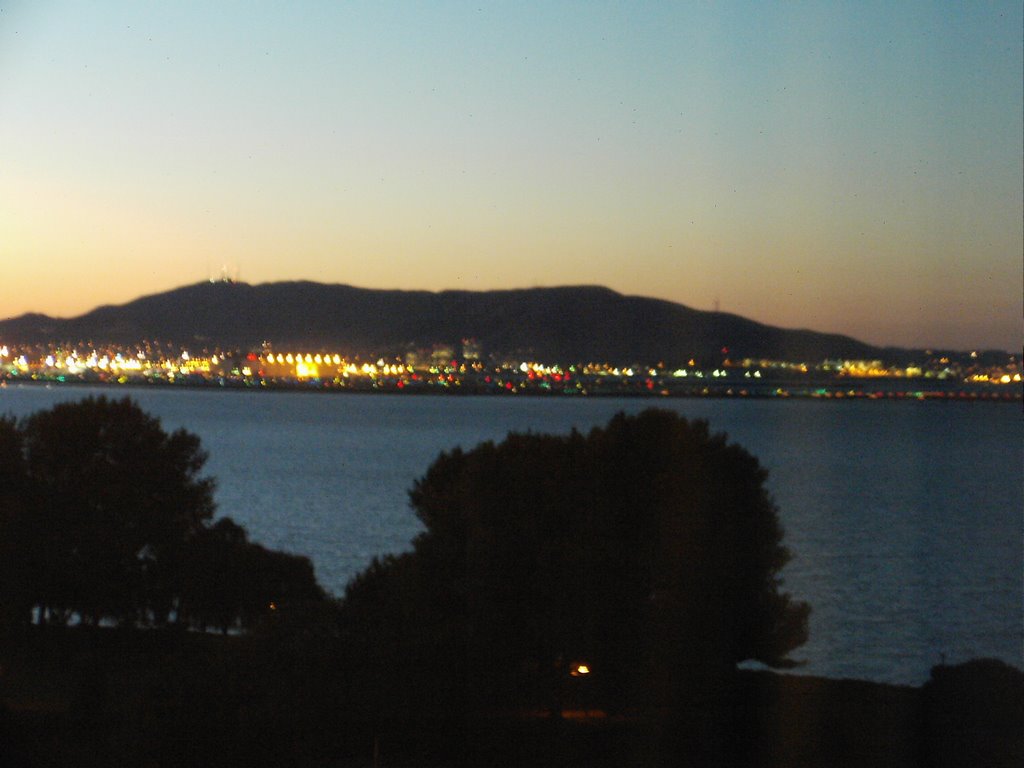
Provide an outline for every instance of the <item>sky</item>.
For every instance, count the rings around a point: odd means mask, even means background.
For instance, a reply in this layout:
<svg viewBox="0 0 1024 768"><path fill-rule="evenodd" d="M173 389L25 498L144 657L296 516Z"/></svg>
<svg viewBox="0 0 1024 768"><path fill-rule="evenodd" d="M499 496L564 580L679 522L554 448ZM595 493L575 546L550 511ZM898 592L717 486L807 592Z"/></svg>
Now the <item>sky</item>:
<svg viewBox="0 0 1024 768"><path fill-rule="evenodd" d="M35 311L63 317L226 274L251 283L304 279L374 288L475 290L586 284L732 313L774 325L843 333L879 345L1020 351L1024 338L1024 76L1021 2L533 2L144 2L0 1L0 318Z"/></svg>

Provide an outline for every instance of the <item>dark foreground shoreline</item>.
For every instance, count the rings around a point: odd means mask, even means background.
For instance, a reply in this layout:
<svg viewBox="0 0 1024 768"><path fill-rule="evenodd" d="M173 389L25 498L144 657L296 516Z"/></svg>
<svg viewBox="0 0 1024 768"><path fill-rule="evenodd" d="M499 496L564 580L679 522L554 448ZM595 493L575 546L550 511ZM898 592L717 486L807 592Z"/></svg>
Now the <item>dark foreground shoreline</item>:
<svg viewBox="0 0 1024 768"><path fill-rule="evenodd" d="M296 638L276 639L174 632L35 628L29 634L0 641L0 763L6 767L83 765L466 766L670 766L729 765L768 768L787 766L890 766L894 767L1013 766L1024 764L1024 673L999 661L983 660L934 668L929 682L915 687L748 670L691 687L673 706L640 711L606 712L568 701L560 711L494 711L476 706L459 711L404 707L405 690L388 691L395 706L371 711L344 681L354 674L343 658L326 654Z"/></svg>

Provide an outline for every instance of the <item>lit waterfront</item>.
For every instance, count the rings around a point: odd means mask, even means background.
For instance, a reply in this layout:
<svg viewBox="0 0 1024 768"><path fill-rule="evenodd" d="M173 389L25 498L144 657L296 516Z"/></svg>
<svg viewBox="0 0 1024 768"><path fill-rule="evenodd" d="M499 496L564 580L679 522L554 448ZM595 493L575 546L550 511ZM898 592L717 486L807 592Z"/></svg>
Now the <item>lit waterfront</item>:
<svg viewBox="0 0 1024 768"><path fill-rule="evenodd" d="M148 343L126 347L74 347L50 345L23 347L0 345L0 381L60 383L137 384L290 388L387 392L458 392L472 394L644 395L789 397L940 397L1021 400L1021 363L1014 355L993 361L992 354L965 353L956 357L935 355L910 364L884 365L880 360L826 360L819 363L723 358L715 361L690 360L679 366L614 365L609 363L554 364L531 361L486 361L469 353L458 358L450 348L440 347L424 353L368 361L324 351L228 351L204 349L195 353L183 348Z"/></svg>

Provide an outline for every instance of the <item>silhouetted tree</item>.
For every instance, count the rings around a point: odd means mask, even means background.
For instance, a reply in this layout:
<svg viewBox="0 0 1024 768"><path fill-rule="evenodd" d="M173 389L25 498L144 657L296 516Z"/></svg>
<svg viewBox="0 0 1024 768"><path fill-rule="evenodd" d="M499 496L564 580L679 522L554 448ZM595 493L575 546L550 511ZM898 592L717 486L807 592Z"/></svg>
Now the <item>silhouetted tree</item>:
<svg viewBox="0 0 1024 768"><path fill-rule="evenodd" d="M305 557L267 549L248 540L245 530L228 518L223 518L200 532L190 543L185 561L186 580L182 585L180 611L183 621L201 629L213 626L225 633L232 629L251 628L262 618L284 610L294 611L298 607L325 601L326 594L316 581L311 561Z"/></svg>
<svg viewBox="0 0 1024 768"><path fill-rule="evenodd" d="M0 421L0 625L14 625L28 620L32 601L28 581L23 577L28 564L27 554L22 544L25 538L25 512L31 503L31 490L25 467L22 435L13 419L4 417Z"/></svg>
<svg viewBox="0 0 1024 768"><path fill-rule="evenodd" d="M247 582L252 578L245 568L245 552L250 545L245 530L229 518L223 518L198 533L185 555L185 579L182 584L181 597L178 609L179 617L183 622L204 630L211 626L225 633L242 625L241 607L246 601Z"/></svg>
<svg viewBox="0 0 1024 768"><path fill-rule="evenodd" d="M196 436L180 429L168 435L157 420L128 399L114 400L101 397L60 404L30 416L22 427L28 476L40 491L39 506L31 515L40 607L78 614L83 621L94 622L104 617L126 622L150 619L162 621L169 615L185 545L213 515L212 480L199 476L206 457Z"/></svg>
<svg viewBox="0 0 1024 768"><path fill-rule="evenodd" d="M780 571L789 559L775 505L763 485L767 475L754 457L700 420L691 422L671 412L650 409L636 416L616 415L606 427L564 436L510 434L504 442L441 454L410 492L413 508L425 527L410 554L376 561L347 587L345 613L378 655L383 647L400 648L406 689L418 678L425 689L437 690L418 670L434 670L462 695L497 701L513 699L555 702L565 694L565 680L578 662L589 666L594 695L615 703L671 700L683 685L700 675L721 673L750 658L775 667L791 664L788 654L806 640L809 607L780 592Z"/></svg>
<svg viewBox="0 0 1024 768"><path fill-rule="evenodd" d="M132 401L101 397L60 404L30 416L19 424L0 418L0 485L9 498L0 508L0 615L11 623L26 622L34 608L41 622L64 622L73 616L88 624L106 619L133 625L165 624L170 621L201 627L246 628L283 605L294 606L326 599L307 558L269 550L248 541L244 529L225 517L213 524L213 480L200 475L206 458L197 436L180 429L170 433Z"/></svg>

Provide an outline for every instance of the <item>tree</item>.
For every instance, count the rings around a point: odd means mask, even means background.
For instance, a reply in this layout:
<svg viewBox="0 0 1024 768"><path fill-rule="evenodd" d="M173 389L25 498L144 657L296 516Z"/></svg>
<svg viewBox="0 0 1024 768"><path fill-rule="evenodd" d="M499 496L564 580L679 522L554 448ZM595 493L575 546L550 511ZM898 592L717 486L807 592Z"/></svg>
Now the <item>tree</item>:
<svg viewBox="0 0 1024 768"><path fill-rule="evenodd" d="M184 547L213 516L213 481L200 475L206 457L196 436L180 429L168 435L157 420L128 399L89 398L78 402L63 403L29 417L22 426L28 478L39 491L39 507L33 511L29 551L34 554L39 606L64 614L70 611L89 623L108 617L124 622L152 618L160 623L171 613Z"/></svg>
<svg viewBox="0 0 1024 768"><path fill-rule="evenodd" d="M129 625L162 625L171 621L202 627L212 625L224 629L252 627L260 617L278 608L325 600L307 558L269 550L247 540L245 530L226 517L213 524L213 481L201 474L206 458L198 437L184 430L165 432L158 421L129 399L89 398L33 414L19 424L0 419L0 482L11 500L0 508L0 608L0 617L16 623L28 621L33 608L40 622L65 622L72 617L91 625L107 619Z"/></svg>
<svg viewBox="0 0 1024 768"><path fill-rule="evenodd" d="M232 629L251 628L264 616L297 606L301 609L326 600L326 594L316 581L312 565L308 558L267 549L248 540L246 530L228 518L223 518L200 532L191 542L185 559L187 579L182 585L179 612L191 624L201 629L214 627L226 633Z"/></svg>
<svg viewBox="0 0 1024 768"><path fill-rule="evenodd" d="M31 594L26 580L22 578L27 564L27 554L21 544L25 538L22 528L24 524L26 510L31 502L31 492L27 477L23 453L23 438L14 419L0 416L0 625L15 624L27 620L31 606Z"/></svg>
<svg viewBox="0 0 1024 768"><path fill-rule="evenodd" d="M410 554L377 562L348 586L345 604L350 620L368 635L403 644L407 658L459 652L463 690L473 697L558 697L565 676L585 662L604 697L619 704L666 697L697 675L722 672L749 658L777 667L791 664L788 654L806 640L809 607L780 592L780 571L789 559L775 505L764 486L766 473L754 457L721 434L710 435L706 421L691 422L671 412L650 409L636 416L616 415L606 427L566 436L510 434L504 442L441 454L410 492L412 506L425 527Z"/></svg>

